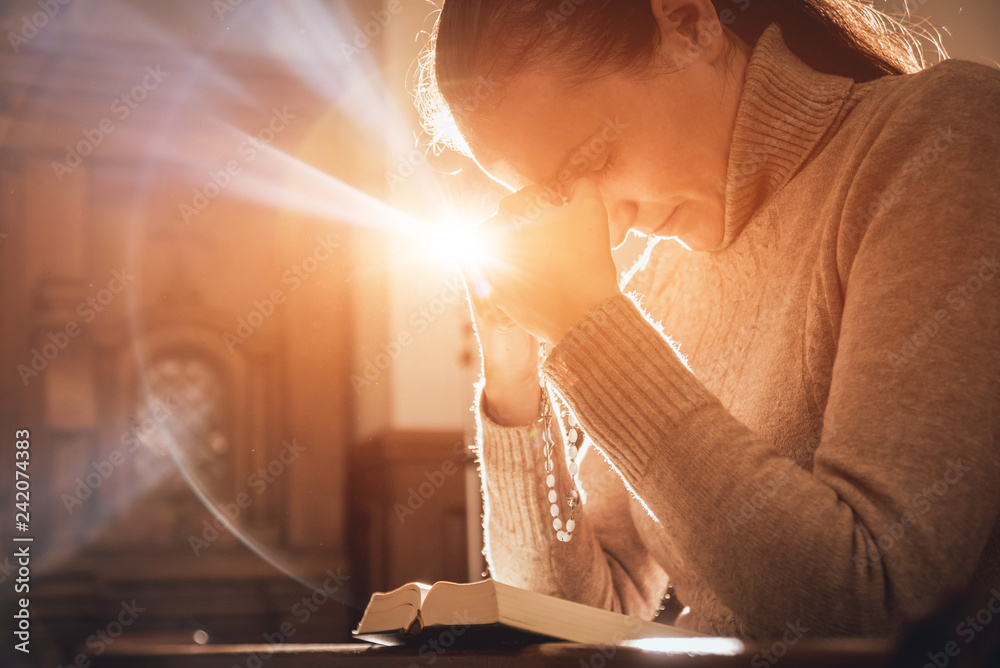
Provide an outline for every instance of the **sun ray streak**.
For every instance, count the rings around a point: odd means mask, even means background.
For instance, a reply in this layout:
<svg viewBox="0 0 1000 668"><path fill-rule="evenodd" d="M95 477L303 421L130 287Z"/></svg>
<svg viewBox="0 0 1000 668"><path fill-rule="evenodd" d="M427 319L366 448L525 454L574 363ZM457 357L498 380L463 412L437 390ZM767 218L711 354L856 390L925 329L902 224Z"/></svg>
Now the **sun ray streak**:
<svg viewBox="0 0 1000 668"><path fill-rule="evenodd" d="M170 85L157 92L166 99L158 109L152 101L139 113L156 117L142 143L137 169L130 175L128 235L125 242L127 261L136 265L143 251L156 184L166 175L179 185L201 186L211 172L234 157L237 146L259 128L240 128L226 121L236 109L270 109L278 101L262 98L249 71L262 64L293 79L336 113L335 120L350 127L358 144L369 138L363 149L382 157L388 166L416 150L411 121L389 89L404 82L385 82L378 58L378 45L352 52L342 47L350 43L357 22L344 1L303 0L280 4L262 0L245 0L224 17L216 17L213 3L179 5L172 19L179 25L199 26L207 32L193 42L172 24L158 22L157 13L122 1L101 3L100 10L68 5L64 24L42 32L32 47L47 53L59 53L60 40L70 38L86 55L143 67L126 59L131 51L171 63ZM259 156L227 187L225 197L262 205L278 213L289 212L347 226L367 229L408 245L413 260L452 265L459 252L448 229L455 224L451 196L443 193L425 159L413 165L412 184L419 184L417 201L399 204L425 213L411 214L322 170L289 150L270 144L259 148ZM147 379L142 376L153 354L144 335L142 306L136 293L127 296L132 359L139 371L139 385L147 401L154 401ZM216 517L230 525L221 511L222 503L173 446L168 452L193 493ZM259 556L306 586L317 588L292 568L277 546L266 545L233 523L232 533ZM128 490L122 506L95 515L95 529L113 526L123 512L145 494L150 494L162 480L155 478ZM54 64L61 75L84 76L73 58ZM213 212L209 211L186 224L211 225ZM109 20L121 41L103 41ZM64 111L75 122L90 122L73 109ZM158 434L166 443L176 436L160 426ZM63 562L73 558L60 549L51 555ZM138 121L122 128L138 128ZM392 193L382 193L391 202Z"/></svg>

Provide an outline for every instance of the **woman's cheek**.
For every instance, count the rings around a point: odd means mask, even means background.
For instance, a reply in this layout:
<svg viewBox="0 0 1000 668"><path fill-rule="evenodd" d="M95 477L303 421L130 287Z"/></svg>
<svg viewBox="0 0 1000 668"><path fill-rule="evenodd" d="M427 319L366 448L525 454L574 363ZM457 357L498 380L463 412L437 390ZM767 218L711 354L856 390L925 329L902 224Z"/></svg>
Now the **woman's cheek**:
<svg viewBox="0 0 1000 668"><path fill-rule="evenodd" d="M638 208L636 204L632 202L621 202L614 205L609 213L609 226L611 247L616 248L624 243L629 231L636 222L638 212Z"/></svg>

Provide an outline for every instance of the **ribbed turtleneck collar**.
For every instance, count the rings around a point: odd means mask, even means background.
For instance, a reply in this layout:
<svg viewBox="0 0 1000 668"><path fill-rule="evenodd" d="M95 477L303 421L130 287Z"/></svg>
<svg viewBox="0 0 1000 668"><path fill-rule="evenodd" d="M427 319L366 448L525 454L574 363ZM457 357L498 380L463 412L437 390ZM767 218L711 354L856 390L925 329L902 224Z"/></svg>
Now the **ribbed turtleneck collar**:
<svg viewBox="0 0 1000 668"><path fill-rule="evenodd" d="M853 83L850 78L820 73L810 68L788 49L777 24L772 24L761 35L750 56L737 112L727 171L725 233L717 251L729 246L764 202L787 183L816 148L835 120Z"/></svg>

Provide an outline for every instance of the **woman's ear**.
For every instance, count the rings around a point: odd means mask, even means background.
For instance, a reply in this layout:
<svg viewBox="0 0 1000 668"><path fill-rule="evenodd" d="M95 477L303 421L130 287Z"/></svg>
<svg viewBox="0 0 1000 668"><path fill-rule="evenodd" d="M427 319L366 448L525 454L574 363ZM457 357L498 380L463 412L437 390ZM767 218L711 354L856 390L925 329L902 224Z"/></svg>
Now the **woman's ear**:
<svg viewBox="0 0 1000 668"><path fill-rule="evenodd" d="M703 61L708 64L714 64L724 54L724 39L722 26L715 8L710 0L651 0L653 14L659 28L660 36L659 57L674 69L683 69L697 61Z"/></svg>

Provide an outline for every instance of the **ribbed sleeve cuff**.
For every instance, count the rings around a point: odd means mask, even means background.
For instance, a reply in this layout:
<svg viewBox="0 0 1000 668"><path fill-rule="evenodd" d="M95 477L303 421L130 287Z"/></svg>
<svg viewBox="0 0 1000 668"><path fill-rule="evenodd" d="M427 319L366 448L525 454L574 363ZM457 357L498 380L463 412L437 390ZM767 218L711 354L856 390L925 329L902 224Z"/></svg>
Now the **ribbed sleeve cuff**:
<svg viewBox="0 0 1000 668"><path fill-rule="evenodd" d="M491 521L499 522L506 540L511 540L522 545L535 545L542 535L554 539L555 532L551 525L550 503L547 497L549 489L546 485L544 442L538 422L523 426L503 426L491 419L484 410L483 391L479 386L477 405L477 414L479 441L477 447L481 476ZM552 457L560 499L564 499L569 486L569 476L561 446L558 442Z"/></svg>
<svg viewBox="0 0 1000 668"><path fill-rule="evenodd" d="M586 432L610 455L627 480L640 480L653 451L679 429L684 419L699 408L718 401L693 375L657 324L647 317L632 297L619 293L591 310L552 350L542 363L542 371L574 411Z"/></svg>

